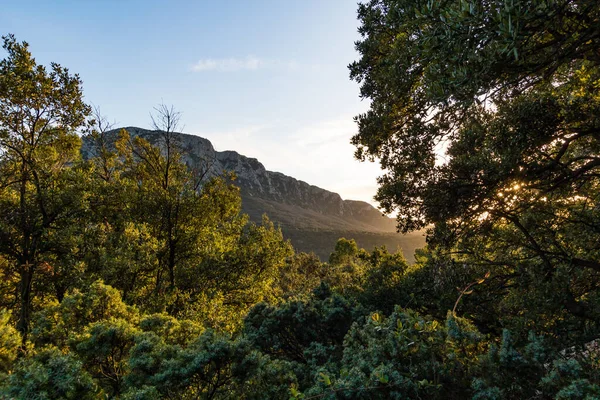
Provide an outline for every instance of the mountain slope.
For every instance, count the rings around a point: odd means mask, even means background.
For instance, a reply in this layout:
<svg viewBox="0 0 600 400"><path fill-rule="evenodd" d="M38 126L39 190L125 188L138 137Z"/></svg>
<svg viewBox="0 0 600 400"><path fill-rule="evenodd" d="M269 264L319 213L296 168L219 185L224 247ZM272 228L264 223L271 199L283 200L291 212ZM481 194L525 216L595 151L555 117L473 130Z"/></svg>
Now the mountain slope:
<svg viewBox="0 0 600 400"><path fill-rule="evenodd" d="M327 259L338 237L355 238L360 246L369 249L375 246L385 245L392 250L401 247L408 259L412 261L413 249L424 246L424 240L421 234L402 235L395 233L395 221L383 215L369 203L351 200L343 200L339 194L317 187L278 172L268 171L256 158L250 158L233 151L216 151L209 140L200 137L179 132L177 136L186 163L193 168L209 167L209 175L217 176L227 172L234 172L237 177L235 184L240 187L243 211L248 214L253 221L260 221L264 213L268 214L269 218L280 225L285 236L289 238L296 249L300 251L313 251L323 259ZM126 130L133 136L140 136L155 144L160 144L160 133L135 127L127 127ZM89 142L85 138L81 153L85 157L93 156ZM118 129L110 133L116 136Z"/></svg>

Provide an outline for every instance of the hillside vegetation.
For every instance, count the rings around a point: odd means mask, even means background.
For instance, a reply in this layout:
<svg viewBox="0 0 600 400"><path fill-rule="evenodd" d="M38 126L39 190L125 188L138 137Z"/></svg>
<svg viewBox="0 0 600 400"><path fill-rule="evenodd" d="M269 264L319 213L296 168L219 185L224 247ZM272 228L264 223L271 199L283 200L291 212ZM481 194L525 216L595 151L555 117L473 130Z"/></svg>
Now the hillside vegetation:
<svg viewBox="0 0 600 400"><path fill-rule="evenodd" d="M153 114L153 142L124 128L115 133L83 100L82 81L59 64L37 65L26 43L5 35L0 67L0 398L13 399L526 399L600 399L600 7L596 0L460 1L371 0L358 6L361 40L355 43L361 57L349 67L371 109L356 118L359 130L353 139L359 158L379 159L384 169L377 198L388 211L398 211L398 227L405 233L427 229L428 245L416 251L413 264L392 248L361 249L354 240L339 238L325 263L313 254L297 253L267 216L253 223L242 211L242 196L232 174L210 174L211 163L188 164L177 129L179 114L170 107L159 105Z"/></svg>

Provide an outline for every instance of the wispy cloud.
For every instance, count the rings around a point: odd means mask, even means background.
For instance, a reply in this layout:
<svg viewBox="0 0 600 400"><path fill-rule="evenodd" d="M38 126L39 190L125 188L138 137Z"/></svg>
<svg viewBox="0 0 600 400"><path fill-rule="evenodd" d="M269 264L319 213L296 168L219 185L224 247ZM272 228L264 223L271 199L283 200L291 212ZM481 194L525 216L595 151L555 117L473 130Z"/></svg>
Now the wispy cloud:
<svg viewBox="0 0 600 400"><path fill-rule="evenodd" d="M191 71L195 72L218 71L223 71L230 72L234 71L251 70L249 71L267 68L279 68L294 69L298 68L298 64L294 61L285 62L280 60L264 59L250 55L243 58L228 58L216 59L210 58L202 59L197 62L191 67Z"/></svg>
<svg viewBox="0 0 600 400"><path fill-rule="evenodd" d="M242 59L238 58L216 59L209 58L200 60L190 68L195 72L210 71L228 71L251 70L256 70L265 65L264 61L257 57L253 56L248 56Z"/></svg>

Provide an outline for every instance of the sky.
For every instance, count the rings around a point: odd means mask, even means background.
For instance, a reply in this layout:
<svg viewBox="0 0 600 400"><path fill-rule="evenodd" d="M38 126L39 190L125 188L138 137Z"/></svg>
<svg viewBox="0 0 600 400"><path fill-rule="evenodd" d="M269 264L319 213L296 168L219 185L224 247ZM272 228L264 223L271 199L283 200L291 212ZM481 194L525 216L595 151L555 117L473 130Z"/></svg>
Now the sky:
<svg viewBox="0 0 600 400"><path fill-rule="evenodd" d="M102 114L119 126L150 127L150 111L159 103L172 105L182 113L183 131L210 139L217 150L233 150L262 162L267 169L281 172L320 187L339 193L343 198L368 201L375 205L376 177L380 174L379 165L355 160L350 140L357 129L352 117L368 109L368 102L359 98L359 85L349 79L348 64L359 58L353 46L358 38L355 0L263 0L183 1L91 0L19 1L0 0L0 34L14 33L18 41L27 41L38 64L56 62L81 76L86 101L100 108Z"/></svg>

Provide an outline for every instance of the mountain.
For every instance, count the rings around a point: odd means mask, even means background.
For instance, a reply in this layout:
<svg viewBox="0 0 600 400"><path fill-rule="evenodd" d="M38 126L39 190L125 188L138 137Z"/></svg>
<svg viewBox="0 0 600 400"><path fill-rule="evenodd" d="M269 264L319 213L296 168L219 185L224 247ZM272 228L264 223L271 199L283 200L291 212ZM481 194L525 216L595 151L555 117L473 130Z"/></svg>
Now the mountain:
<svg viewBox="0 0 600 400"><path fill-rule="evenodd" d="M412 261L415 248L423 247L425 243L421 233L402 235L395 232L395 221L385 216L370 204L362 201L343 200L339 194L317 187L278 172L268 171L257 159L244 156L234 151L216 151L210 141L198 136L178 132L177 138L184 155L184 160L191 168L209 166L209 175L217 176L227 172L234 172L237 177L235 184L240 187L243 211L248 214L253 221L260 222L263 214L267 214L271 220L280 225L285 237L289 238L297 251L313 252L323 259L327 259L339 237L354 238L360 246L369 250L376 246L384 245L391 250L402 249L408 260ZM160 132L127 126L126 130L133 136L140 136L154 144L159 144ZM83 139L82 157L92 157L92 152L89 140ZM115 136L119 130L115 130L108 133Z"/></svg>

